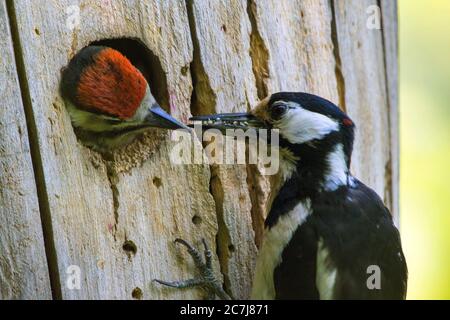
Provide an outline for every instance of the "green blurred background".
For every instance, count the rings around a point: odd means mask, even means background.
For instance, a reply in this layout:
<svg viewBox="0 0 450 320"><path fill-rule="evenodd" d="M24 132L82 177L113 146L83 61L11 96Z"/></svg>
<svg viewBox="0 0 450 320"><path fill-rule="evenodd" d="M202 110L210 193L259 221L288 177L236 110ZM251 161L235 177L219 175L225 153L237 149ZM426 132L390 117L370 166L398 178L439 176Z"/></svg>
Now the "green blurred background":
<svg viewBox="0 0 450 320"><path fill-rule="evenodd" d="M404 249L409 269L408 299L450 299L450 121L450 0L398 0L399 18L400 116L401 167L400 192L401 220L400 224Z"/></svg>

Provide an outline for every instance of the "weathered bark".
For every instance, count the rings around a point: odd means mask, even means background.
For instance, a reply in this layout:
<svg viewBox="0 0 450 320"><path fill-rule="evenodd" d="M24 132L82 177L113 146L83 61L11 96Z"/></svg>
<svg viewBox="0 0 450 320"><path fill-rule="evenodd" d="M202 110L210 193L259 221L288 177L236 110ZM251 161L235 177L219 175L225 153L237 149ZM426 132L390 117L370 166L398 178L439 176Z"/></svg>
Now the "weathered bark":
<svg viewBox="0 0 450 320"><path fill-rule="evenodd" d="M399 225L399 176L400 172L399 163L399 156L400 152L399 141L399 131L398 88L398 34L397 11L397 5L396 1L382 0L381 5L383 36L386 82L388 98L390 137L390 160L386 179L389 184L387 187L388 195L385 199L391 210L394 217L394 220L397 226Z"/></svg>
<svg viewBox="0 0 450 320"><path fill-rule="evenodd" d="M167 279L186 278L192 276L193 270L188 254L174 247L173 240L179 236L196 244L203 236L214 246L217 227L213 198L209 192L210 173L207 166L174 166L168 161L172 143L167 133L154 131L119 154L115 163L109 165L96 153L82 146L77 140L63 102L58 93L61 69L78 50L94 41L106 38L128 37L141 39L159 59L167 78L167 87L171 104L178 107L171 112L177 117L185 119L189 114L190 98L192 88L189 71L183 76L182 69L192 61L192 49L186 5L179 1L95 1L79 3L75 1L25 1L14 1L14 14L16 19L29 97L32 120L37 126L36 138L43 168L47 204L54 235L55 261L59 272L60 296L65 299L95 298L131 299L134 288L141 288L144 298L200 298L203 294L200 290L183 291L162 289L151 282L153 278ZM71 290L66 286L67 268L72 265L80 266L82 274L81 290ZM80 26L72 31L66 25L66 9L73 4L81 6ZM201 216L202 222L196 226L192 221L194 215ZM182 264L180 259L186 259L188 263Z"/></svg>
<svg viewBox="0 0 450 320"><path fill-rule="evenodd" d="M219 0L75 1L9 0L9 15L15 36L16 63L12 54L11 37L1 38L1 80L5 75L6 89L0 88L5 106L0 116L0 165L18 169L13 176L0 171L0 248L13 248L19 237L26 238L26 246L14 251L0 252L0 297L50 298L49 269L54 298L82 299L169 299L202 298L201 290L174 290L160 287L150 282L154 278L172 280L192 277L196 273L186 251L173 245L173 239L180 237L197 245L203 236L217 253L216 268L223 277L225 289L235 297L244 299L249 297L257 248L261 242L268 194L268 180L255 165L173 165L168 158L175 143L168 132L154 130L115 155L113 160L105 158L78 142L58 89L61 69L79 49L97 40L123 37L139 39L152 51L157 92L162 104L176 117L185 120L192 114L246 111L268 94L278 91L305 91L320 95L340 105L356 122L358 129L352 168L356 176L375 189L398 216L398 146L396 68L396 2L382 0L383 30L366 28L367 7L377 1L281 0ZM71 290L67 285L67 267L77 265L81 271L81 290ZM67 24L73 4L80 9L80 25L72 28ZM0 25L6 31L8 26L6 10L0 8ZM13 275L7 272L14 263L25 267L11 269L22 271ZM202 147L198 139L186 140L185 144L193 143L198 151ZM10 224L24 227L26 231L3 227ZM45 261L43 232L46 240L45 250L49 261ZM34 151L32 164L28 143ZM11 288L3 292L3 281ZM9 192L11 183L17 192Z"/></svg>
<svg viewBox="0 0 450 320"><path fill-rule="evenodd" d="M7 12L6 3L2 0L0 6L0 99L1 103L0 110L0 299L47 299L51 298L50 284L45 251L39 207L28 137L28 131L21 97Z"/></svg>
<svg viewBox="0 0 450 320"><path fill-rule="evenodd" d="M370 0L364 1L334 1L336 32L345 90L345 100L344 107L357 125L357 130L355 142L355 148L352 159L352 168L355 175L374 189L380 196L386 200L390 191L390 137L389 114L384 59L383 36L382 31L375 29L368 29L366 25L367 19L366 9L371 5L376 5L377 1Z"/></svg>

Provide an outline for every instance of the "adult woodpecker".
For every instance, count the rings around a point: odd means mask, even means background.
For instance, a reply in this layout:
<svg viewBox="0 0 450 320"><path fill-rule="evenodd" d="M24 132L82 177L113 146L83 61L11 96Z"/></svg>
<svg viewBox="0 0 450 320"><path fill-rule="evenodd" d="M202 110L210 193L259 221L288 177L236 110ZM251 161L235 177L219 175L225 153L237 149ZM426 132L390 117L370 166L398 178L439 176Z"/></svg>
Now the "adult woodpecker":
<svg viewBox="0 0 450 320"><path fill-rule="evenodd" d="M280 92L264 100L250 113L213 115L194 117L193 120L205 122L207 128L225 129L254 127L259 128L278 129L280 136L280 172L272 188L273 195L265 225L265 235L257 260L252 292L252 299L404 299L406 295L407 279L407 268L401 245L399 233L394 224L390 213L376 193L351 175L349 170L353 144L355 127L353 121L334 104L320 97L306 93ZM379 278L379 284L371 283L371 275ZM204 277L200 284L211 290ZM174 283L161 282L174 287Z"/></svg>
<svg viewBox="0 0 450 320"><path fill-rule="evenodd" d="M141 133L153 127L169 129L188 128L165 112L158 104L152 94L146 80L139 70L133 66L129 60L118 51L104 46L88 46L75 55L67 67L63 70L61 84L61 92L66 101L66 105L78 135L85 144L101 152L109 152L131 142Z"/></svg>

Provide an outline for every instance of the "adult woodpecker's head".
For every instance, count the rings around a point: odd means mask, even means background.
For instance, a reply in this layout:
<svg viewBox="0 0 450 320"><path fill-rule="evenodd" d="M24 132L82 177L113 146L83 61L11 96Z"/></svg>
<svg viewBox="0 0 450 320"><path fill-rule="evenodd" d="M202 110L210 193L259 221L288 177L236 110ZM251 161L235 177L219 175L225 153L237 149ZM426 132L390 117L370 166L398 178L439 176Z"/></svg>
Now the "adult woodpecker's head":
<svg viewBox="0 0 450 320"><path fill-rule="evenodd" d="M67 67L63 70L61 84L61 92L66 101L73 125L80 134L81 139L90 146L100 151L110 151L131 142L137 135L151 127L170 129L188 128L165 112L158 104L152 94L146 80L139 70L131 64L129 60L118 51L108 47L100 46L88 46L75 55Z"/></svg>
<svg viewBox="0 0 450 320"><path fill-rule="evenodd" d="M199 116L191 118L192 121L202 121L204 129L213 128L225 131L225 129L242 129L255 128L278 129L280 137L280 152L282 160L291 164L289 171L297 171L301 167L305 169L305 175L314 176L314 184L325 185L327 173L330 177L332 185L338 185L345 182L348 176L354 137L354 131L355 127L353 121L333 103L323 98L311 94L298 92L278 92L260 102L253 110L247 113L222 114ZM285 175L288 177L293 172L289 172Z"/></svg>

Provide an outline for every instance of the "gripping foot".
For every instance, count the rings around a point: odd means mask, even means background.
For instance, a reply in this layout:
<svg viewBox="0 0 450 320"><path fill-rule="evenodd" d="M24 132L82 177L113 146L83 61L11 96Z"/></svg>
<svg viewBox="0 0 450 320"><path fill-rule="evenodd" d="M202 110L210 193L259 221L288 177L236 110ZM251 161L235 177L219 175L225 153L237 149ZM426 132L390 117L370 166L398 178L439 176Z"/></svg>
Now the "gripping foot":
<svg viewBox="0 0 450 320"><path fill-rule="evenodd" d="M181 281L175 281L171 282L155 279L153 281L163 285L178 289L200 287L206 290L210 299L212 299L216 296L223 300L231 300L231 297L224 291L220 282L215 275L212 266L212 254L206 242L203 238L202 241L204 248L204 262L200 252L183 239L176 239L175 242L181 244L186 247L188 252L193 259L196 266L200 273L199 277Z"/></svg>

